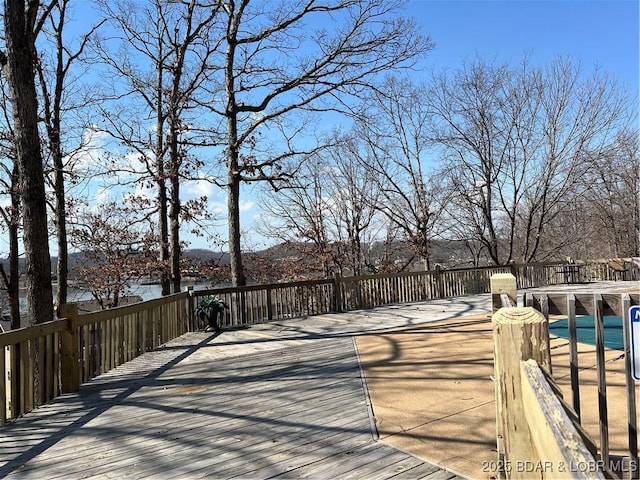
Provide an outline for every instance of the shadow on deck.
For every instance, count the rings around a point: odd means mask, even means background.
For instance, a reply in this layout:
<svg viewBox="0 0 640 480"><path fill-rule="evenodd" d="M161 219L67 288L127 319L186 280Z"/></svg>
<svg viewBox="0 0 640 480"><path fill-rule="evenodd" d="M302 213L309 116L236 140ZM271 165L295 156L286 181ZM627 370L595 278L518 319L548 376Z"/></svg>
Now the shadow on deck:
<svg viewBox="0 0 640 480"><path fill-rule="evenodd" d="M65 395L0 429L0 477L17 478L266 478L356 478L365 479L412 478L456 478L455 474L378 441L351 329L358 325L338 315L282 324L260 325L247 330L223 332L219 335L189 333L83 385L77 394ZM413 318L402 318L398 309L395 324L413 323ZM371 321L372 312L363 314L362 320Z"/></svg>

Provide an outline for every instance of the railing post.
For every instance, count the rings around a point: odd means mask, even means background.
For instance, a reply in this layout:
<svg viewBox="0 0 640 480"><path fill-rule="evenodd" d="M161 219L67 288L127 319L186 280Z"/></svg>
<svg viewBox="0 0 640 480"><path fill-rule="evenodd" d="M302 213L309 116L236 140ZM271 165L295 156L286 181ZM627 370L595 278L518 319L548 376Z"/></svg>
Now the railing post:
<svg viewBox="0 0 640 480"><path fill-rule="evenodd" d="M513 261L509 263L510 272L514 277L516 279L516 283L517 285L517 281L518 269Z"/></svg>
<svg viewBox="0 0 640 480"><path fill-rule="evenodd" d="M272 289L267 287L266 291L267 313L267 317L268 321L272 321L273 319L273 315L272 294Z"/></svg>
<svg viewBox="0 0 640 480"><path fill-rule="evenodd" d="M533 359L544 368L548 369L550 365L548 328L547 321L541 313L531 307L500 308L493 316L494 360L496 403L496 423L498 452L500 465L515 465L519 462L530 460L533 456L530 434L525 415L525 407L522 396L520 362ZM512 469L509 478L522 478L530 474Z"/></svg>
<svg viewBox="0 0 640 480"><path fill-rule="evenodd" d="M501 295L505 294L508 296L513 306L517 305L517 296L516 279L514 275L510 273L499 273L491 276L490 282L492 301L492 312L494 313L502 307Z"/></svg>
<svg viewBox="0 0 640 480"><path fill-rule="evenodd" d="M600 445L600 450L601 458L606 465L609 465L609 429L608 416L607 393L606 371L605 362L604 325L604 308L602 294L594 294L594 317L595 323L594 328L596 340L596 363L598 398L599 423Z"/></svg>
<svg viewBox="0 0 640 480"><path fill-rule="evenodd" d="M335 272L333 278L334 276L334 307L335 313L339 313L342 311L341 304L342 306L341 289L341 278L338 272Z"/></svg>
<svg viewBox="0 0 640 480"><path fill-rule="evenodd" d="M239 309L240 316L240 325L246 325L248 322L249 314L247 304L247 290L240 290L240 311Z"/></svg>
<svg viewBox="0 0 640 480"><path fill-rule="evenodd" d="M444 296L444 286L442 280L442 273L441 275L442 267L438 264L436 264L435 269L435 277L437 293L438 297L436 298L443 298Z"/></svg>
<svg viewBox="0 0 640 480"><path fill-rule="evenodd" d="M187 302L186 301L187 307L186 317L187 319L187 326L186 331L196 331L197 329L195 318L195 301L193 295L193 285L185 286L185 291L188 293Z"/></svg>
<svg viewBox="0 0 640 480"><path fill-rule="evenodd" d="M79 355L78 309L77 304L65 304L60 306L60 317L66 319L66 330L61 332L61 381L62 393L70 393L77 392L80 386Z"/></svg>
<svg viewBox="0 0 640 480"><path fill-rule="evenodd" d="M17 418L22 412L23 406L20 391L21 365L20 359L21 353L21 344L19 343L9 347L10 391L10 409L12 418Z"/></svg>
<svg viewBox="0 0 640 480"><path fill-rule="evenodd" d="M1 407L0 416L0 425L5 425L7 418L7 411L11 403L12 394L11 385L11 368L12 364L11 357L11 352L9 347L2 346L0 349L0 373L3 377L0 383L0 409ZM10 414L9 418L14 417L9 409Z"/></svg>

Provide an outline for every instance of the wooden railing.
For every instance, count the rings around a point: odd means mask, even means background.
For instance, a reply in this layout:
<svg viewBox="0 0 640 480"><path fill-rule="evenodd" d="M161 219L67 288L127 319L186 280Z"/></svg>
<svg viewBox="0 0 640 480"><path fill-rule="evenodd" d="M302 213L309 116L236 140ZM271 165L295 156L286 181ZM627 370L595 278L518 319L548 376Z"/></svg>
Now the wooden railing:
<svg viewBox="0 0 640 480"><path fill-rule="evenodd" d="M228 306L221 320L221 326L242 325L335 312L348 311L397 303L406 303L490 292L490 276L497 273L513 272L520 288L555 284L565 280L558 272L566 263L554 263L446 270L438 268L430 271L333 278L285 283L191 291L123 307L81 315L71 306L62 306L59 319L49 323L0 334L0 347L6 353L0 357L0 421L0 425L63 393L75 391L79 385L187 331L197 330L199 325L194 313L197 302L204 295L218 295ZM580 267L581 280L600 280L614 277L613 269L608 264L585 264ZM640 273L632 268L629 279L640 278Z"/></svg>
<svg viewBox="0 0 640 480"><path fill-rule="evenodd" d="M311 280L279 284L268 284L200 290L191 290L196 304L202 296L217 295L228 307L221 319L221 326L233 326L243 324L250 324L336 312L350 311L392 304L417 302L440 298L444 298L476 294L489 293L489 279L492 273L510 271L509 267L489 267L476 269L460 269L397 273L347 277L335 276L329 279Z"/></svg>
<svg viewBox="0 0 640 480"><path fill-rule="evenodd" d="M473 269L452 269L446 270L438 268L430 271L385 274L340 278L336 285L340 290L341 310L346 311L397 303L407 303L476 294L489 293L490 284L489 280L492 274L511 271L509 267L486 267Z"/></svg>
<svg viewBox="0 0 640 480"><path fill-rule="evenodd" d="M539 478L603 478L622 473L638 479L638 456L635 387L631 372L628 318L630 306L640 304L640 293L622 294L525 294L521 308L513 305L517 296L515 278L511 275L500 275L492 278L492 286L496 392L498 461L506 478L529 478L532 474ZM604 317L613 315L622 317L624 336L624 370L625 398L616 398L617 405L626 400L627 455L612 457L610 453L607 385L607 371ZM587 433L582 422L582 414L578 341L576 333L576 319L577 315L592 315L594 322L597 404L588 406L597 408L597 431ZM566 365L552 365L549 319L553 315L562 315L568 321L569 386L572 398L571 405L564 401L561 389L557 385L550 372ZM582 347L583 354L589 353ZM529 361L534 360L536 368Z"/></svg>
<svg viewBox="0 0 640 480"><path fill-rule="evenodd" d="M190 290L192 301L192 310L203 296L214 295L221 299L227 307L219 321L221 326L232 326L254 324L290 318L299 318L338 311L339 300L336 298L335 279L323 279L277 284L264 284L239 287L231 287L197 290Z"/></svg>
<svg viewBox="0 0 640 480"><path fill-rule="evenodd" d="M596 450L589 438L565 409L561 394L548 373L533 359L520 362L520 384L521 400L524 410L525 427L530 436L530 456L527 461L507 464L512 478L531 478L532 476L557 479L592 479L607 478L610 474L604 463L596 460Z"/></svg>
<svg viewBox="0 0 640 480"><path fill-rule="evenodd" d="M80 384L114 368L188 331L196 328L191 299L186 292L162 298L107 310L79 315L75 304L63 305L60 313L63 318L43 324L13 330L0 335L0 349L6 353L0 356L0 370L3 374L0 384L0 425L23 414L63 393L78 391Z"/></svg>

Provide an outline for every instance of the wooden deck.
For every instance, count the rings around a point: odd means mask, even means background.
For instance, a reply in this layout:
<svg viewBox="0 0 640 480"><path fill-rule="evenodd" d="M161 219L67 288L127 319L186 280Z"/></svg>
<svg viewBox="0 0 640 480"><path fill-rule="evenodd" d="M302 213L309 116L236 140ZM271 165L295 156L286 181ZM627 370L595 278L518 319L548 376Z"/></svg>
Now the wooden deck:
<svg viewBox="0 0 640 480"><path fill-rule="evenodd" d="M387 327L423 322L428 310L394 315L386 311L325 316L253 327L245 331L224 332L216 337L203 333L189 333L84 385L77 394L63 396L0 430L0 477L49 479L90 478L265 478L450 479L458 476L377 440L373 418L352 335L368 324ZM483 310L489 300L485 297L480 303Z"/></svg>

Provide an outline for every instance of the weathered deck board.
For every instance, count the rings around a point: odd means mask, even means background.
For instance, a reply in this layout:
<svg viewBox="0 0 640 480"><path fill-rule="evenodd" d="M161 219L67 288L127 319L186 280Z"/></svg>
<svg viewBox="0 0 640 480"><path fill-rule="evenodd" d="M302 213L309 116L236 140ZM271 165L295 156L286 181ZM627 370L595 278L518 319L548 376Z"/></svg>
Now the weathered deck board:
<svg viewBox="0 0 640 480"><path fill-rule="evenodd" d="M144 355L82 386L78 394L63 396L0 430L0 478L123 478L347 478L370 479L409 478L455 478L451 473L376 440L372 427L372 419L353 341L348 335L301 335L302 341L287 330L285 341L277 341L278 335L265 330L253 333L261 341L260 351L250 346L248 355L219 358L217 346L229 339L229 348L234 348L232 336L224 334L213 341L206 334L188 334L158 350ZM248 339L246 334L235 346L241 355Z"/></svg>

